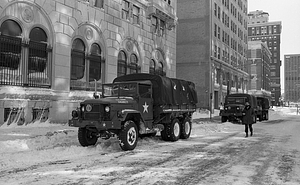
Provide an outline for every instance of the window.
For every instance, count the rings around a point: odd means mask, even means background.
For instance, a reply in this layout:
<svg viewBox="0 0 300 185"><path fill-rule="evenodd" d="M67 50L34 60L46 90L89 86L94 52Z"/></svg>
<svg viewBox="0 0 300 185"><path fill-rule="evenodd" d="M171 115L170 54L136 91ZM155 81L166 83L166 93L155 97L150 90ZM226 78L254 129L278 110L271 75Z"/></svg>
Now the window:
<svg viewBox="0 0 300 185"><path fill-rule="evenodd" d="M214 3L214 15L217 16L217 5L218 4Z"/></svg>
<svg viewBox="0 0 300 185"><path fill-rule="evenodd" d="M154 60L150 60L149 69L149 73L151 74L155 74L155 61Z"/></svg>
<svg viewBox="0 0 300 185"><path fill-rule="evenodd" d="M218 27L218 39L220 39L220 27Z"/></svg>
<svg viewBox="0 0 300 185"><path fill-rule="evenodd" d="M80 39L75 39L72 46L71 55L71 80L76 80L81 79L84 77L85 67L85 46L82 40Z"/></svg>
<svg viewBox="0 0 300 185"><path fill-rule="evenodd" d="M129 74L139 73L140 71L140 69L138 65L138 59L136 55L135 54L131 54L130 57L130 63L128 67L129 69Z"/></svg>
<svg viewBox="0 0 300 185"><path fill-rule="evenodd" d="M158 18L154 16L152 16L151 20L152 26L151 28L152 30L151 29L152 33L157 33L158 31Z"/></svg>
<svg viewBox="0 0 300 185"><path fill-rule="evenodd" d="M165 76L164 67L163 62L159 62L158 67L157 74L163 76Z"/></svg>
<svg viewBox="0 0 300 185"><path fill-rule="evenodd" d="M21 57L22 39L18 36L21 36L22 32L22 30L20 26L15 21L9 20L5 20L2 24L0 28L1 35L0 36L0 68L1 66L0 75L0 84L17 85L22 85L22 77L21 79L22 74L20 70L19 71L21 64Z"/></svg>
<svg viewBox="0 0 300 185"><path fill-rule="evenodd" d="M214 36L217 37L217 26L218 25L214 24Z"/></svg>
<svg viewBox="0 0 300 185"><path fill-rule="evenodd" d="M140 8L134 5L133 6L133 12L132 10L133 16L133 24L140 24L139 16L140 12Z"/></svg>
<svg viewBox="0 0 300 185"><path fill-rule="evenodd" d="M221 50L219 46L218 49L218 54L217 52L218 56L217 58L220 59Z"/></svg>
<svg viewBox="0 0 300 185"><path fill-rule="evenodd" d="M45 84L49 83L48 73L46 69L47 67L47 40L47 36L43 29L37 27L32 29L29 36L30 39L29 46L28 71L29 72L28 79L28 83L32 86L36 85L39 83Z"/></svg>
<svg viewBox="0 0 300 185"><path fill-rule="evenodd" d="M120 51L118 55L118 63L117 70L117 74L118 78L120 76L126 75L127 61L126 63L127 59L126 55L124 51Z"/></svg>
<svg viewBox="0 0 300 185"><path fill-rule="evenodd" d="M89 67L89 82L91 82L95 80L97 81L101 79L101 49L99 45L94 43L91 47L91 51Z"/></svg>
<svg viewBox="0 0 300 185"><path fill-rule="evenodd" d="M129 20L129 2L125 0L123 0L122 7L122 19Z"/></svg>
<svg viewBox="0 0 300 185"><path fill-rule="evenodd" d="M218 58L217 57L217 45L214 45L214 57Z"/></svg>
<svg viewBox="0 0 300 185"><path fill-rule="evenodd" d="M276 73L275 72L271 72L270 76L271 75L272 76L276 76Z"/></svg>
<svg viewBox="0 0 300 185"><path fill-rule="evenodd" d="M160 28L159 33L160 31L160 36L163 36L165 32L165 22L162 20L160 20Z"/></svg>
<svg viewBox="0 0 300 185"><path fill-rule="evenodd" d="M93 6L100 8L104 8L104 0L95 0L95 5Z"/></svg>

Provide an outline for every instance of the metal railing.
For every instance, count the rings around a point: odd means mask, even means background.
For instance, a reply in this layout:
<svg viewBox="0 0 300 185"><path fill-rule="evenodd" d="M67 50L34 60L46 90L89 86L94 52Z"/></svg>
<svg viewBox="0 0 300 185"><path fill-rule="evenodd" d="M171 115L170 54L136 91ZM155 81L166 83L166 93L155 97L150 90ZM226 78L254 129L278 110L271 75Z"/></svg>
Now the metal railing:
<svg viewBox="0 0 300 185"><path fill-rule="evenodd" d="M50 67L49 63L48 56L49 51L47 47L47 43L36 42L32 41L25 43L21 38L17 37L13 37L4 35L0 35L0 85L24 86L49 88L51 87L50 78Z"/></svg>

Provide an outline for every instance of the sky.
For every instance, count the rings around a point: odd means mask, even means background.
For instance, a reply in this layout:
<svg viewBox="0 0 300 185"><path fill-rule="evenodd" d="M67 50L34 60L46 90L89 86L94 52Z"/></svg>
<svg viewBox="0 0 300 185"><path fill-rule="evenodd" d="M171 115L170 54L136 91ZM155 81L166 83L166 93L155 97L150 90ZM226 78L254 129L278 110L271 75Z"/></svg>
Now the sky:
<svg viewBox="0 0 300 185"><path fill-rule="evenodd" d="M281 46L281 52L280 52L282 64L281 69L281 85L282 93L284 93L284 55L291 54L300 54L300 10L299 12L300 4L300 0L248 0L248 12L258 10L262 10L269 13L269 21L282 21Z"/></svg>

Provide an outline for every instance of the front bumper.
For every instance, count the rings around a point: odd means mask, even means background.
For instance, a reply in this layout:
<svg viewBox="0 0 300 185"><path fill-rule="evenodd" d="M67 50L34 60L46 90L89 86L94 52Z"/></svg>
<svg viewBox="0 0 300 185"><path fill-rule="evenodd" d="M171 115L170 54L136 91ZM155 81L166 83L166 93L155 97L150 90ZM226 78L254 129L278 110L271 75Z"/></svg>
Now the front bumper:
<svg viewBox="0 0 300 185"><path fill-rule="evenodd" d="M81 127L79 128L88 127L95 127L99 130L119 129L121 129L121 122L119 121L104 121L90 120L72 119L68 121L68 125L72 127Z"/></svg>
<svg viewBox="0 0 300 185"><path fill-rule="evenodd" d="M223 111L221 113L220 111L220 116L233 117L242 117L243 115L243 113L242 112L234 113L230 113Z"/></svg>

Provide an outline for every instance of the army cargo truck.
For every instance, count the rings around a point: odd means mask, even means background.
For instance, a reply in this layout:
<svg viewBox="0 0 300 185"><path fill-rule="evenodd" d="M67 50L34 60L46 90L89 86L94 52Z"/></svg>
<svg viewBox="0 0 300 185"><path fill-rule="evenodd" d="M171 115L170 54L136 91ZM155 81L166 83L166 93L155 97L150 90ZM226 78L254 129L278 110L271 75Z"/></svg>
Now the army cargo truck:
<svg viewBox="0 0 300 185"><path fill-rule="evenodd" d="M195 86L192 82L149 74L139 73L141 74L133 74L117 77L111 84L102 84L102 93L100 98L90 99L83 101L77 109L72 111L72 119L69 120L69 126L78 127L78 137L79 143L83 146L96 145L98 138L107 139L114 136L118 137L120 147L124 150L132 150L136 147L139 137L154 135L159 131L162 139L166 141L176 141L179 139L186 139L190 137L192 127L191 120L192 114L196 109L197 97Z"/></svg>
<svg viewBox="0 0 300 185"><path fill-rule="evenodd" d="M224 109L220 111L221 121L221 122L225 122L227 121L238 124L242 124L243 111L245 107L245 103L248 102L253 110L254 114L252 118L254 123L256 123L257 119L257 100L255 96L249 94L241 93L237 93L235 94L230 94L225 97Z"/></svg>
<svg viewBox="0 0 300 185"><path fill-rule="evenodd" d="M260 96L256 96L257 100L258 107L257 116L259 121L269 120L269 113L270 103L270 99L267 97Z"/></svg>

